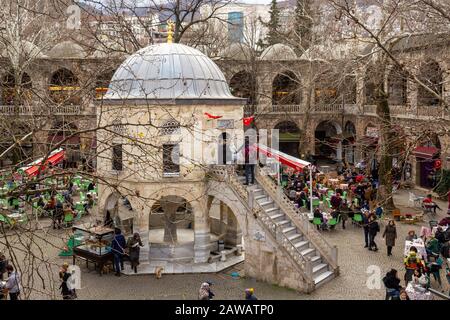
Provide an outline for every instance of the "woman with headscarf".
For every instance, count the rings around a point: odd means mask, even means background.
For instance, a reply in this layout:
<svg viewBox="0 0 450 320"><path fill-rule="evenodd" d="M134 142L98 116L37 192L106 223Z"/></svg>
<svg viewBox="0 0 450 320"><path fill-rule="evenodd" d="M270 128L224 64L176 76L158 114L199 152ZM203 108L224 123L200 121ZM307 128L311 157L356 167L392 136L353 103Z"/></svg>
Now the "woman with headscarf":
<svg viewBox="0 0 450 320"><path fill-rule="evenodd" d="M209 285L207 282L203 282L199 291L198 298L200 300L210 300Z"/></svg>
<svg viewBox="0 0 450 320"><path fill-rule="evenodd" d="M134 233L133 236L128 239L127 246L129 250L129 257L131 264L131 266L135 273L137 273L137 266L139 265L140 247L144 247L143 246L139 233Z"/></svg>

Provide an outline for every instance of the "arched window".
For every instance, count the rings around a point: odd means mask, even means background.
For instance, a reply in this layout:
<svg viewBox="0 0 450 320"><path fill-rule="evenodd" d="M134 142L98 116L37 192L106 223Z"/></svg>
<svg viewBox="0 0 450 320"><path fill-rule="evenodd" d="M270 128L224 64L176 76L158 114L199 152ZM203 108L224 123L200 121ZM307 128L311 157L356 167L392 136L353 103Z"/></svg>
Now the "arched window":
<svg viewBox="0 0 450 320"><path fill-rule="evenodd" d="M388 79L388 94L389 96L388 101L390 105L406 105L407 101L407 77L398 68L394 68L390 73Z"/></svg>
<svg viewBox="0 0 450 320"><path fill-rule="evenodd" d="M248 72L244 71L240 71L233 76L230 81L230 89L233 95L239 97L247 99L247 104L252 105L256 104L256 82L254 77Z"/></svg>
<svg viewBox="0 0 450 320"><path fill-rule="evenodd" d="M77 77L68 69L63 68L56 71L52 76L50 80L50 87L49 85L50 96L53 102L60 104L79 104L81 100L78 93L79 89L79 85Z"/></svg>
<svg viewBox="0 0 450 320"><path fill-rule="evenodd" d="M17 104L19 105L31 100L31 94L32 84L30 76L26 73L23 73L21 77L21 81L15 81L15 76L13 71L10 71L3 79L1 85L1 104L6 105L13 105Z"/></svg>
<svg viewBox="0 0 450 320"><path fill-rule="evenodd" d="M423 83L435 93L440 96L442 96L442 71L438 64L434 61L423 64L420 70L419 79ZM422 85L418 85L418 106L434 106L439 105L440 101L437 97L422 86Z"/></svg>
<svg viewBox="0 0 450 320"><path fill-rule="evenodd" d="M162 125L160 129L160 135L166 135L179 134L181 133L180 126L179 122L174 119L170 119L170 120L165 121Z"/></svg>
<svg viewBox="0 0 450 320"><path fill-rule="evenodd" d="M373 68L368 68L366 72L366 75L364 81L364 90L365 104L368 105L372 105L376 104L376 73Z"/></svg>
<svg viewBox="0 0 450 320"><path fill-rule="evenodd" d="M299 85L298 80L294 73L290 71L288 71L281 74L278 74L273 81L272 88L272 105L295 105L300 103L300 99L301 95L299 93Z"/></svg>

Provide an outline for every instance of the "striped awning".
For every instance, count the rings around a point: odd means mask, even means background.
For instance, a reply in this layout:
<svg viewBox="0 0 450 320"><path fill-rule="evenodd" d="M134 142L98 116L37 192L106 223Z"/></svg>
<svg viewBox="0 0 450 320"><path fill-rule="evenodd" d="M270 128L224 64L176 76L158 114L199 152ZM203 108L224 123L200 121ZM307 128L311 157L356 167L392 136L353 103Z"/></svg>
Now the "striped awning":
<svg viewBox="0 0 450 320"><path fill-rule="evenodd" d="M267 156L274 159L280 163L288 166L292 168L297 171L303 171L304 168L309 166L312 164L311 163L294 157L284 153L278 150L273 149L261 144L255 144L255 147L258 151Z"/></svg>
<svg viewBox="0 0 450 320"><path fill-rule="evenodd" d="M419 146L414 149L412 153L414 155L417 157L425 159L433 159L433 158L439 151L439 149L435 147L431 147Z"/></svg>
<svg viewBox="0 0 450 320"><path fill-rule="evenodd" d="M36 176L39 172L45 169L46 165L50 164L54 166L58 164L63 161L65 155L65 151L61 148L51 152L46 161L44 165L42 162L45 159L42 157L33 162L27 166L19 169L19 172L25 173L28 177L32 177Z"/></svg>

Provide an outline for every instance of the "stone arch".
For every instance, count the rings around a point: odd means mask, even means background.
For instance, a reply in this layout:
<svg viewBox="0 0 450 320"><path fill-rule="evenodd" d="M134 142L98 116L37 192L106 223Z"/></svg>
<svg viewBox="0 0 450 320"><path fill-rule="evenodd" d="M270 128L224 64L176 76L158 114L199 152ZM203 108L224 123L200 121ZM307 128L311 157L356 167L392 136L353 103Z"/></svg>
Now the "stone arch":
<svg viewBox="0 0 450 320"><path fill-rule="evenodd" d="M79 89L79 80L77 76L70 70L63 67L53 72L50 78L49 83L49 94L52 101L59 104L80 104L81 101L80 96L78 93Z"/></svg>
<svg viewBox="0 0 450 320"><path fill-rule="evenodd" d="M301 103L301 95L299 89L299 80L297 76L291 71L285 71L276 75L272 82L272 105L295 105Z"/></svg>
<svg viewBox="0 0 450 320"><path fill-rule="evenodd" d="M279 130L279 149L280 151L295 157L299 157L300 137L301 131L299 127L298 127L296 123L290 120L285 120L277 123L273 128ZM272 142L272 147L276 148L273 140Z"/></svg>
<svg viewBox="0 0 450 320"><path fill-rule="evenodd" d="M419 80L440 96L442 96L443 92L443 71L440 66L438 62L432 60L428 62L423 62L420 68L418 76ZM422 86L419 84L417 98L419 106L436 106L440 104L440 100Z"/></svg>
<svg viewBox="0 0 450 320"><path fill-rule="evenodd" d="M397 67L393 67L390 71L388 75L387 81L388 101L390 105L407 105L407 76Z"/></svg>
<svg viewBox="0 0 450 320"><path fill-rule="evenodd" d="M115 72L115 69L110 69L112 70L107 70L99 74L95 82L95 98L98 99L102 99L108 90L109 84Z"/></svg>
<svg viewBox="0 0 450 320"><path fill-rule="evenodd" d="M21 79L16 83L15 75L13 69L2 77L0 87L1 90L0 105L9 105L22 104L31 101L32 87L32 81L30 76L25 71L21 75Z"/></svg>
<svg viewBox="0 0 450 320"><path fill-rule="evenodd" d="M244 70L241 70L232 76L229 82L231 93L235 96L247 99L247 104L252 105L256 104L256 98L257 86L256 79L251 73Z"/></svg>
<svg viewBox="0 0 450 320"><path fill-rule="evenodd" d="M314 131L315 147L314 152L317 160L334 161L338 162L342 161L342 128L340 124L335 121L331 120L321 120L316 126Z"/></svg>

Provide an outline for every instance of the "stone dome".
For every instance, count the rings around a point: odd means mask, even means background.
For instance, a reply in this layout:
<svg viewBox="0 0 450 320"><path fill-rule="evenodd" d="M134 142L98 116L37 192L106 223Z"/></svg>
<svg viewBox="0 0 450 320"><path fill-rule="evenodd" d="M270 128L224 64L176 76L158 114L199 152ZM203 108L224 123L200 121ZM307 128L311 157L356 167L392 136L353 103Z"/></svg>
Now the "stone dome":
<svg viewBox="0 0 450 320"><path fill-rule="evenodd" d="M261 60L296 60L297 56L293 49L285 44L278 43L273 45L266 48L262 53L260 57Z"/></svg>
<svg viewBox="0 0 450 320"><path fill-rule="evenodd" d="M247 45L238 43L234 43L224 49L219 55L222 59L223 58L231 60L249 60L252 56L253 53L251 48Z"/></svg>
<svg viewBox="0 0 450 320"><path fill-rule="evenodd" d="M125 60L117 70L111 80L109 88L104 98L109 99L209 99L239 99L232 96L225 78L218 66L209 58L198 50L179 43L161 43L159 44L151 45L138 51Z"/></svg>
<svg viewBox="0 0 450 320"><path fill-rule="evenodd" d="M51 58L60 59L82 59L86 57L87 56L85 50L79 45L71 41L64 41L62 42L57 44L48 52L48 56Z"/></svg>
<svg viewBox="0 0 450 320"><path fill-rule="evenodd" d="M45 54L42 51L39 47L32 43L24 40L18 43L18 47L12 46L14 45L10 45L5 49L3 50L1 56L4 57L8 57L11 55L15 55L18 53L28 58L34 59L35 58L46 58Z"/></svg>

